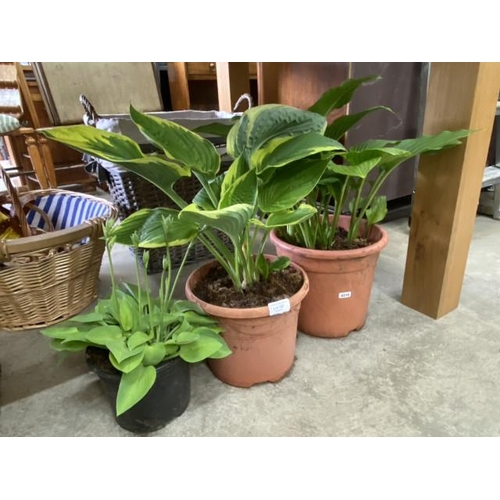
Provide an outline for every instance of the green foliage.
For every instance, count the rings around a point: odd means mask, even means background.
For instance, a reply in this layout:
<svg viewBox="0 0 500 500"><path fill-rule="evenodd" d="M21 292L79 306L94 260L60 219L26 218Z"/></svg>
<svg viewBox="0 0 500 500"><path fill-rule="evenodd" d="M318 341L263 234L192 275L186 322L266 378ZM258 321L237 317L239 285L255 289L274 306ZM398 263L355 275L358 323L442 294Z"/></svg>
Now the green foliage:
<svg viewBox="0 0 500 500"><path fill-rule="evenodd" d="M182 244L196 235L228 273L237 289L241 290L256 281L266 279L275 267L262 265L264 245L272 228L295 224L312 216L316 211L313 205L303 203L303 199L312 192L334 154L346 151L339 142L323 135L327 125L326 119L318 114L282 105L263 105L248 110L234 124L227 133L227 148L234 161L225 173L220 173L220 159L214 147L209 141L177 124L143 114L131 107L131 118L145 137L162 151L163 155L144 155L133 141L120 135L87 128L61 127L44 132L51 138L98 157L118 164L140 175L164 191L177 205L180 211L167 209L143 210L128 218L114 234L117 242L129 244L136 231L146 249L161 246L164 240L170 245ZM179 198L173 188L174 181L185 175L195 175L203 186L190 204ZM234 249L230 252L214 230L222 232L231 239ZM163 221L169 218L169 231L164 234ZM255 249L258 236L262 236L260 246ZM118 154L122 146L124 155Z"/></svg>
<svg viewBox="0 0 500 500"><path fill-rule="evenodd" d="M337 236L340 215L347 206L351 215L347 238L351 241L361 236L368 238L373 225L383 220L387 213L387 199L383 196L378 196L378 192L390 174L407 160L421 154L431 154L458 145L471 133L467 130L444 131L433 136L425 136L397 141L383 140L370 140L352 147L346 151L339 151L329 163L314 188L305 199L311 204L317 203L319 210L311 217L293 226L288 226L286 232L281 234L289 243L308 248L331 249ZM334 109L339 109L350 101L358 88L365 83L377 79L375 76L356 80L348 80L336 88L328 90L309 110L326 117ZM373 112L381 110L392 112L388 107L377 106L355 114L343 116L333 121L326 129L325 136L339 141L345 133L363 118Z"/></svg>
<svg viewBox="0 0 500 500"><path fill-rule="evenodd" d="M150 390L156 379L156 366L163 362L179 356L187 362L194 363L209 358L220 358L232 354L221 336L221 331L214 319L203 312L198 305L184 300L173 300L173 293L184 265L185 259L174 274L170 260L169 246L185 240L194 241L197 231L192 225L178 222L176 211L164 209L138 211L118 225L111 221L106 223L104 232L110 265L112 282L112 291L109 298L100 299L92 312L75 316L62 324L41 330L42 335L52 339L51 345L55 350L77 352L91 346L108 350L110 363L122 373L118 393L116 407L117 416L124 413L142 399ZM117 242L142 248L155 246L159 237L155 229L161 230L163 243L167 252L163 267L159 293L155 295L150 291L146 268L142 274L136 257L137 283L117 286L110 249ZM148 254L145 250L145 263Z"/></svg>
<svg viewBox="0 0 500 500"><path fill-rule="evenodd" d="M408 159L420 154L433 153L460 143L469 131L443 132L434 136L399 141L372 140L346 150L340 142L347 131L366 116L379 111L392 111L383 106L376 106L355 114L341 117L328 125L326 118L332 110L344 107L362 85L375 82L377 75L358 79L350 79L324 93L308 111L278 104L261 105L248 110L230 127L208 127L199 131L227 135L227 150L233 161L226 173L220 172L220 159L211 143L196 133L174 123L141 113L131 107L131 118L145 137L162 151L162 155L144 155L136 144L122 136L84 127L61 127L44 132L50 137L82 151L118 164L140 175L164 191L178 207L179 211L168 209L137 212L116 235L116 242L129 243L134 230L138 231L144 247L154 248L165 241L170 245L181 244L196 236L226 271L237 289L241 290L256 281L267 279L272 266L265 264L263 255L265 244L272 228L286 229L284 236L293 244L313 248L331 249L337 231L340 213L349 205L352 215L348 238L357 238L364 226L368 232L373 224L383 219L387 209L385 200L376 195L391 172ZM176 179L194 174L203 186L190 203L180 199L173 188ZM219 238L217 230L231 238L234 248L230 251ZM165 217L169 220L169 232L164 232ZM332 222L328 216L333 205L335 209Z"/></svg>

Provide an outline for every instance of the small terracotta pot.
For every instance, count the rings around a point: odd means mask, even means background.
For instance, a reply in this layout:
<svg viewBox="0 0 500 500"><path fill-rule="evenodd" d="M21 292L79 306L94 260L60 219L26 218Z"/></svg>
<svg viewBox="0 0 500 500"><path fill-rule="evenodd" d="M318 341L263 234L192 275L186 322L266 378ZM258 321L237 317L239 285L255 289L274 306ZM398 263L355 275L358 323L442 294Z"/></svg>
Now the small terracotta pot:
<svg viewBox="0 0 500 500"><path fill-rule="evenodd" d="M246 388L262 382L278 382L289 372L293 365L296 342L298 317L300 306L309 289L309 282L306 274L299 266L291 264L303 274L304 282L300 290L290 298L290 312L271 316L268 307L248 308L229 308L212 305L196 297L192 291L198 281L206 275L213 267L218 266L217 262L211 262L195 270L186 281L185 292L188 299L199 304L206 313L218 319L223 331L223 336L232 352L226 359L208 359L208 365L215 376L224 382L233 386Z"/></svg>
<svg viewBox="0 0 500 500"><path fill-rule="evenodd" d="M365 325L376 265L381 251L388 243L387 231L376 225L372 228L370 238L374 243L364 248L349 250L313 250L294 246L280 239L273 230L271 239L279 256L287 256L306 271L310 282L310 290L301 307L298 326L300 331L313 336L334 338L347 336L351 331L360 329ZM339 225L345 229L349 227L350 216L341 216Z"/></svg>

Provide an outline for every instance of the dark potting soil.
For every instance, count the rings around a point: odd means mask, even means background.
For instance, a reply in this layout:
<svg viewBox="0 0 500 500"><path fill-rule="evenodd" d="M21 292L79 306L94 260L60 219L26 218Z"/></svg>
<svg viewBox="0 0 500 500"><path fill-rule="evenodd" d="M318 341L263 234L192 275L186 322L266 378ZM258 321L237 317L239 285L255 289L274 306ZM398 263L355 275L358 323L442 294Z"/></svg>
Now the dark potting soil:
<svg viewBox="0 0 500 500"><path fill-rule="evenodd" d="M109 360L109 352L107 349L103 349L95 347L88 347L85 354L88 366L92 365L101 371L110 374L120 374L119 370L116 370Z"/></svg>
<svg viewBox="0 0 500 500"><path fill-rule="evenodd" d="M332 250L347 250L361 248L365 247L370 245L372 243L366 238L357 238L351 241L347 240L348 231L342 228L339 228L336 233L333 243L331 247Z"/></svg>
<svg viewBox="0 0 500 500"><path fill-rule="evenodd" d="M211 269L204 278L197 283L193 291L196 296L205 302L222 307L239 308L250 308L266 306L272 302L290 297L300 290L303 283L303 278L300 272L292 267L276 272L270 274L267 281L255 283L247 287L243 293L235 289L229 277L224 269L218 266Z"/></svg>

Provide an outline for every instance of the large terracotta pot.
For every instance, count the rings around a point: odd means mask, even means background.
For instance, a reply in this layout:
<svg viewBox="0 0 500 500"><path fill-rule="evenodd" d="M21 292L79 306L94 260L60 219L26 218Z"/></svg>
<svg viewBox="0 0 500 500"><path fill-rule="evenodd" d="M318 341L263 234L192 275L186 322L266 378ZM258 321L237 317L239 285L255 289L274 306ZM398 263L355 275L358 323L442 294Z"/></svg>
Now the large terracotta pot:
<svg viewBox="0 0 500 500"><path fill-rule="evenodd" d="M198 281L207 274L212 267L217 266L217 262L211 262L195 270L188 278L185 288L186 298L199 304L206 313L218 319L223 331L223 336L232 352L228 357L221 359L209 359L208 363L211 370L217 378L228 384L239 387L249 387L262 382L277 382L287 374L293 365L296 342L298 316L301 303L309 289L308 277L299 266L291 264L303 274L304 282L300 290L290 298L290 312L270 316L269 307L247 308L227 308L210 304L198 298L192 291Z"/></svg>
<svg viewBox="0 0 500 500"><path fill-rule="evenodd" d="M274 231L270 236L278 255L287 256L306 271L310 284L310 290L302 305L299 318L299 330L310 335L321 337L345 337L352 331L361 329L365 325L376 265L381 251L387 244L388 238L386 231L379 226L374 226L371 231L370 238L374 243L364 248L349 250L314 250L298 247L285 242L278 237ZM347 229L349 225L350 216L340 216L340 226Z"/></svg>

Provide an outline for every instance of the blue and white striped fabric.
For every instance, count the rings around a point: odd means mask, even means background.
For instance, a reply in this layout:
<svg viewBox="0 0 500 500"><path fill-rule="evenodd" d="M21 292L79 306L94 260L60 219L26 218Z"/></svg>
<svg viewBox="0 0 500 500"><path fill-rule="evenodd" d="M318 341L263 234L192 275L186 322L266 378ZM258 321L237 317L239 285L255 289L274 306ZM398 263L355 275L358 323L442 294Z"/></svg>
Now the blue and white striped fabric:
<svg viewBox="0 0 500 500"><path fill-rule="evenodd" d="M108 214L109 208L107 205L81 197L73 195L48 195L36 199L34 203L47 214L53 225L55 230L65 229L77 226L88 220ZM45 229L45 222L39 213L30 210L27 216L29 226Z"/></svg>

